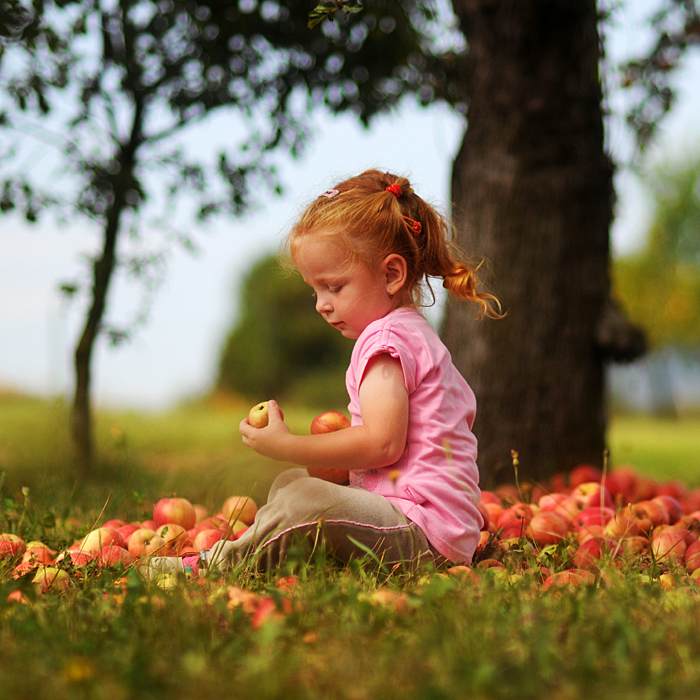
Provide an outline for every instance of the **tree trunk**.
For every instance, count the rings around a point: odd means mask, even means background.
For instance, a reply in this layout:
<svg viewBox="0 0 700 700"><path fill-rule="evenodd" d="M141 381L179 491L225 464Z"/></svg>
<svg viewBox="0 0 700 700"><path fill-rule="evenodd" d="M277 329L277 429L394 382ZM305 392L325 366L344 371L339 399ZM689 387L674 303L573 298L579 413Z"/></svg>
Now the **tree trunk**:
<svg viewBox="0 0 700 700"><path fill-rule="evenodd" d="M596 5L593 0L454 0L454 7L468 41L469 95L468 129L453 168L453 214L460 246L469 254L486 257L494 274L492 287L508 314L502 321L475 321L473 306L450 300L442 332L455 362L476 393L478 406L475 432L479 441L479 463L484 483L512 480L511 449L519 452L520 478L540 480L583 461L601 465L605 443L604 351L597 338L609 293L609 230L613 202L612 165L604 150Z"/></svg>
<svg viewBox="0 0 700 700"><path fill-rule="evenodd" d="M89 475L93 462L93 444L92 415L90 398L91 392L91 364L94 345L99 333L106 303L106 299L116 262L116 243L123 200L121 197L114 203L105 226L102 255L94 262L93 269L92 304L89 310L81 337L75 351L74 360L76 376L76 384L71 417L71 424L77 475L82 480Z"/></svg>

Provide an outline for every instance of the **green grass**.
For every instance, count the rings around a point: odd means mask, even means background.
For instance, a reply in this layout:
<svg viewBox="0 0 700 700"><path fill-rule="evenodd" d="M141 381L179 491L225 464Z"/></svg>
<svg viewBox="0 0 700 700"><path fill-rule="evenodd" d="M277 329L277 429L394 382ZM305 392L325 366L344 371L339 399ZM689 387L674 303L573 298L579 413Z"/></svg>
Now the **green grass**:
<svg viewBox="0 0 700 700"><path fill-rule="evenodd" d="M700 417L688 417L675 420L661 419L645 416L617 416L611 422L608 438L612 458L615 464L633 464L642 473L660 480L678 479L690 486L700 486Z"/></svg>
<svg viewBox="0 0 700 700"><path fill-rule="evenodd" d="M83 698L129 699L218 698L383 700L398 697L425 700L452 698L539 700L613 699L684 700L697 696L700 685L700 587L679 578L677 588L665 591L647 566L610 567L593 585L542 592L536 567L545 561L553 569L565 566L566 550L526 558L522 576L509 575L522 570L517 556L507 560L508 570L477 570L477 580L449 576L427 569L414 573L377 573L359 561L345 568L319 558L308 564L290 561L301 581L291 597L275 587L276 574L260 575L244 569L198 581L180 579L166 591L131 571L119 585L120 572L100 571L90 564L64 594L38 595L29 581L12 579L10 563L0 563L0 700ZM261 503L272 479L282 468L242 447L236 428L248 407L188 407L166 414L102 413L96 418L100 461L93 481L77 489L72 481L65 405L20 397L0 397L0 471L6 474L0 493L0 527L61 547L90 525L104 507L103 517L146 517L154 499L176 492L215 509L231 493L252 493ZM633 463L644 473L659 479L681 478L697 486L699 420L674 423L627 417L613 420L609 437L613 463ZM249 611L228 604L233 584L273 599L281 612L285 596L291 598L291 610L255 629ZM298 433L307 429L312 416L291 408L286 416ZM19 586L27 593L29 605L6 602L7 594ZM399 604L381 604L374 597L377 589L397 593Z"/></svg>

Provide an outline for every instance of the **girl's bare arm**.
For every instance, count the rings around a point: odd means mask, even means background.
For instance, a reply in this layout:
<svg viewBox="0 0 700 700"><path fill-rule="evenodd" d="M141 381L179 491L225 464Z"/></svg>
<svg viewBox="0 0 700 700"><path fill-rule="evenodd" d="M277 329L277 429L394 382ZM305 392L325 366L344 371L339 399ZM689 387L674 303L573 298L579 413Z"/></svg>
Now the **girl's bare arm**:
<svg viewBox="0 0 700 700"><path fill-rule="evenodd" d="M244 418L239 427L244 443L262 455L278 460L309 467L327 467L339 469L367 469L384 467L396 463L405 448L408 424L408 395L404 385L402 368L399 360L387 354L380 354L370 360L360 387L359 396L363 425L354 426L337 432L306 436L293 435L281 418L276 404L271 402L269 406L269 423L266 428L254 429Z"/></svg>

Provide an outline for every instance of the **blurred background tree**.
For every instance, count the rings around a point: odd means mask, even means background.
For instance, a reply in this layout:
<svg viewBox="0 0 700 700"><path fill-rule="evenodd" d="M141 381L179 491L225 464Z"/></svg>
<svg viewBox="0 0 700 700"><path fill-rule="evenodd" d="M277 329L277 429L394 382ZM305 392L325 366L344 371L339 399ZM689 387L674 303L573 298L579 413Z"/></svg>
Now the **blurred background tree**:
<svg viewBox="0 0 700 700"><path fill-rule="evenodd" d="M198 3L194 0L46 0L40 3L3 2L1 16L9 22L0 33L0 83L3 88L0 113L4 152L0 172L0 212L20 211L32 223L49 210L62 222L86 221L95 231L100 243L86 257L85 277L61 284L63 293L80 298L85 307L85 322L74 352L75 384L71 422L79 475L89 475L93 453L91 404L92 358L97 337L105 334L113 345L125 341L146 318L148 302L163 274L163 250L151 243L155 223L168 232L166 238L193 248L192 227L215 214L241 215L265 193L281 191L274 162L281 155L297 157L309 135L307 118L313 106L323 104L335 111L352 110L365 124L375 114L397 103L405 93L415 93L423 105L440 96L466 109L460 81L448 80L445 66L453 65L443 54L452 34L430 4L380 2L362 17L326 23L314 34L307 29L307 9L299 0ZM132 322L117 324L108 315L109 292L117 272L145 281L145 302ZM187 129L225 109L231 118L216 147L191 152L186 143ZM32 168L21 145L32 139L46 145L54 168ZM128 245L141 241L138 252Z"/></svg>
<svg viewBox="0 0 700 700"><path fill-rule="evenodd" d="M652 392L652 406L655 413L668 416L676 416L677 409L673 394L669 363L674 355L700 348L700 162L689 164L666 163L653 168L646 174L646 180L655 203L655 213L644 248L639 253L614 260L614 293L631 318L645 330L654 358L647 364Z"/></svg>
<svg viewBox="0 0 700 700"><path fill-rule="evenodd" d="M344 378L354 343L345 338L322 320L316 311L310 289L297 271L283 269L277 256L271 255L258 262L249 273L243 283L238 321L226 340L221 356L215 390L244 396L252 403L273 398L298 403L322 410L345 409L349 400L345 388Z"/></svg>

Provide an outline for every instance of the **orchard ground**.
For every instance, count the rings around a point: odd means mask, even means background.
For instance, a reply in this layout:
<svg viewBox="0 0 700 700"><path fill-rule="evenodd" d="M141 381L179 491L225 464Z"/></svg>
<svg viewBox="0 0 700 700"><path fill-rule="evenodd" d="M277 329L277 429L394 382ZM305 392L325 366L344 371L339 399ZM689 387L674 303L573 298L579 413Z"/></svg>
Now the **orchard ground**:
<svg viewBox="0 0 700 700"><path fill-rule="evenodd" d="M244 567L224 575L145 581L136 570L64 563L70 582L63 588L41 594L30 577L13 579L14 561L0 561L0 698L162 698L189 695L207 698L557 698L694 698L700 683L700 590L683 562L607 554L575 585L544 585L548 574L570 568L575 536L570 528L561 541L541 546L528 535L480 554L501 564L468 572L382 571L371 559L341 568L319 552L312 563L263 576ZM241 447L236 427L250 406L186 407L167 415L98 414L97 429L101 461L93 482L77 489L72 486L65 405L10 395L0 398L0 471L5 474L0 497L0 531L47 543L56 552L112 518L141 521L152 517L155 502L174 493L216 511L228 495L250 495L260 504L280 467ZM681 479L689 490L700 486L700 418L668 423L628 417L614 420L610 433L611 465L633 463L639 474L663 483ZM286 421L297 431L307 431L314 414L285 406ZM6 598L19 588L26 603Z"/></svg>

